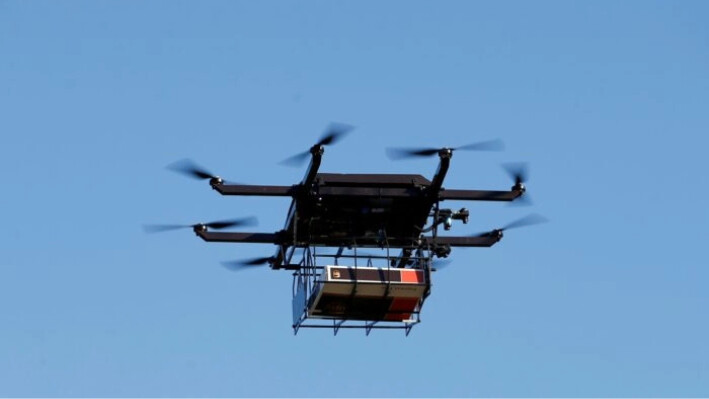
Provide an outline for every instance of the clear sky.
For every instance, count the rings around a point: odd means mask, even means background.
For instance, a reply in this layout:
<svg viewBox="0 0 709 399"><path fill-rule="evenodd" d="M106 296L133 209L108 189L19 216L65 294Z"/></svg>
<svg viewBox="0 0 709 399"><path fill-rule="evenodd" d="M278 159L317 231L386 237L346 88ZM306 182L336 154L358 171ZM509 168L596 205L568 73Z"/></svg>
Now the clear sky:
<svg viewBox="0 0 709 399"><path fill-rule="evenodd" d="M709 3L704 1L640 1L455 2L376 1L0 1L0 176L2 180L0 246L0 396L709 396L709 265L707 261L709 82ZM146 236L143 223L187 223L253 215L260 219L259 231L272 232L283 227L288 199L221 197L204 184L169 172L164 166L188 156L228 179L245 183L294 184L304 172L277 162L312 145L331 120L358 127L338 145L326 150L321 172L418 173L432 177L437 160L390 161L383 150L390 146L453 146L500 137L508 145L504 153L456 153L445 187L507 190L512 184L499 165L508 161L530 161L532 208L488 203L447 203L451 207L469 206L471 223L454 227L456 235L494 228L534 211L547 216L552 223L511 231L492 249L454 249L449 266L435 274L433 292L423 310L422 321L407 338L401 331L349 331L303 330L295 337L291 329L291 275L263 268L231 273L219 261L271 255L273 245L205 244L188 230Z"/></svg>

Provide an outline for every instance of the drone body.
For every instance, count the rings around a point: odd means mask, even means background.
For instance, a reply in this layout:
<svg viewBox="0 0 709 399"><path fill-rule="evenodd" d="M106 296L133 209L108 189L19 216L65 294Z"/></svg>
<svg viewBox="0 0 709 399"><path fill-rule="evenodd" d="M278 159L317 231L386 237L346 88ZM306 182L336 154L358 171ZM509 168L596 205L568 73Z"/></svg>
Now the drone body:
<svg viewBox="0 0 709 399"><path fill-rule="evenodd" d="M335 334L341 328L364 328L367 333L376 328L402 328L408 333L420 320L420 311L431 288L432 261L434 257L447 257L453 247L490 247L500 240L504 229L542 222L543 218L533 215L502 228L474 236L438 236L439 227L449 230L455 219L467 224L469 213L465 208L455 211L439 207L444 200L490 201L513 201L525 194L523 167L516 166L508 168L516 184L508 191L444 189L443 185L454 150L496 150L502 146L498 140L454 148L402 150L389 150L391 158L438 155L440 164L431 181L420 175L406 174L343 174L319 173L325 145L332 144L351 129L346 125L332 125L328 132L310 150L285 160L289 164L302 162L310 156L311 162L301 183L289 186L225 184L224 180L185 160L170 168L199 179L208 179L212 188L223 195L292 197L284 229L270 233L222 232L213 230L247 224L250 219L192 225L194 232L205 241L220 242L276 244L277 250L273 256L236 263L241 266L267 264L273 269L292 270L294 280L293 311L293 327L295 332L304 327L334 328ZM377 248L385 252L385 256L357 253L360 248Z"/></svg>

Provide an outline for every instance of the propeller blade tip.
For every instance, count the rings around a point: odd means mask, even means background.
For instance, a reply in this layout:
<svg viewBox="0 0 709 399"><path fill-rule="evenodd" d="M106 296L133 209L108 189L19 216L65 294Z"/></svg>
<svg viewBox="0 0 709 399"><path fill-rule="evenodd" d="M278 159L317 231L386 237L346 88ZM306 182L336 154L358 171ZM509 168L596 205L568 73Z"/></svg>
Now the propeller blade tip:
<svg viewBox="0 0 709 399"><path fill-rule="evenodd" d="M310 153L309 151L304 151L306 152L299 153L293 156L287 158L277 163L284 166L293 167L300 167L306 162L307 158Z"/></svg>
<svg viewBox="0 0 709 399"><path fill-rule="evenodd" d="M200 180L212 178L216 177L210 172L200 166L190 159L185 158L170 164L166 166L167 169L172 171L178 173Z"/></svg>

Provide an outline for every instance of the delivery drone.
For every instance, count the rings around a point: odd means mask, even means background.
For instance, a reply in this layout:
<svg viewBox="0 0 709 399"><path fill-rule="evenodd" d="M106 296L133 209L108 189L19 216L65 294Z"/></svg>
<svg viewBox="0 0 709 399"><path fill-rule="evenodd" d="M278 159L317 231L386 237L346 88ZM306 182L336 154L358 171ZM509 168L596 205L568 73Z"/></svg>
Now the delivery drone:
<svg viewBox="0 0 709 399"><path fill-rule="evenodd" d="M448 236L438 233L452 229L454 221L468 223L469 211L465 208L455 210L440 207L445 200L510 202L524 200L527 173L525 164L504 164L515 184L505 191L450 189L442 187L453 156L456 151L498 151L503 147L501 140L485 141L453 148L387 149L390 159L439 156L438 169L431 180L417 174L339 174L319 172L326 145L333 145L353 129L349 125L331 124L321 138L308 150L284 160L282 164L301 165L310 157L310 163L302 180L294 185L256 185L230 184L190 160L182 160L167 167L172 170L197 179L207 180L212 189L225 196L272 196L293 198L282 230L271 232L236 232L219 230L254 225L254 217L183 226L171 225L146 225L146 231L155 232L190 226L197 236L208 242L271 244L277 246L274 255L238 262L228 262L224 265L233 269L267 264L271 269L293 271L293 329L296 334L300 328L333 328L335 335L342 328L361 328L368 334L374 329L404 329L407 335L420 320L421 309L431 290L431 274L435 270L433 258L447 258L454 247L491 247L501 240L505 230L546 222L545 218L534 213L502 227L476 235ZM362 250L378 250L378 254L367 253Z"/></svg>

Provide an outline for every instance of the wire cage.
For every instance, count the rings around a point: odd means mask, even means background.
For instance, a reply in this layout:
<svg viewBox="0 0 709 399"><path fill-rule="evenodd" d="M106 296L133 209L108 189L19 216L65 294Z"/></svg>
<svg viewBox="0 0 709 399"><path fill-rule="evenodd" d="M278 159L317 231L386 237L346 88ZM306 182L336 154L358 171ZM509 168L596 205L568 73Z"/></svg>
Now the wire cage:
<svg viewBox="0 0 709 399"><path fill-rule="evenodd" d="M293 273L293 328L296 335L300 328L332 328L335 336L341 328L352 329L364 329L367 336L374 329L403 329L407 336L413 327L421 321L420 315L425 299L430 294L433 251L425 248L402 250L402 254L392 256L388 247L382 248L386 253L379 255L363 253L354 245L346 254L343 246L334 253L320 253L316 247L303 247L300 268Z"/></svg>

